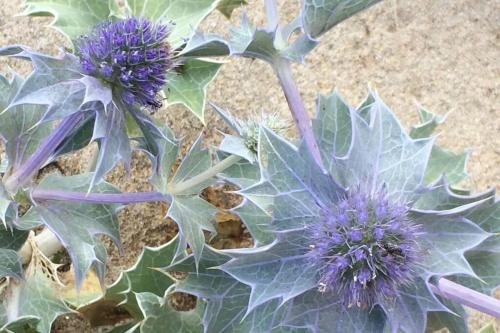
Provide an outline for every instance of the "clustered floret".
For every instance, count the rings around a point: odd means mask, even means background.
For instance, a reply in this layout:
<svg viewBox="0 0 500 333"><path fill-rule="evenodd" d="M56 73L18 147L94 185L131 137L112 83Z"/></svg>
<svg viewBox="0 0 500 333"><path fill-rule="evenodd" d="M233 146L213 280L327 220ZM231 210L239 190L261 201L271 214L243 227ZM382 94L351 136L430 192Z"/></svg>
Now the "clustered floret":
<svg viewBox="0 0 500 333"><path fill-rule="evenodd" d="M126 104L136 104L154 109L160 108L162 104L157 93L162 89L166 82L168 70L172 68L171 50L166 40L170 32L167 25L155 24L144 18L139 19L134 17L123 20L103 23L95 27L91 34L81 37L78 44L81 66L83 73L97 77L107 82L116 90Z"/></svg>
<svg viewBox="0 0 500 333"><path fill-rule="evenodd" d="M262 114L260 121L256 119L250 119L246 121L241 123L242 131L242 137L244 141L245 146L252 152L257 153L258 148L260 125L262 125L270 129L277 134L281 136L285 136L290 128L291 126L290 122L284 119L277 113L271 113L269 114Z"/></svg>
<svg viewBox="0 0 500 333"><path fill-rule="evenodd" d="M319 292L336 294L346 307L355 306L368 308L396 295L398 288L411 283L418 265L420 252L417 241L421 233L418 227L408 219L408 206L402 203L395 203L388 201L384 190L374 194L365 193L360 187L349 192L347 196L328 209L324 209L321 220L309 227L312 241L309 254L311 262L320 267Z"/></svg>

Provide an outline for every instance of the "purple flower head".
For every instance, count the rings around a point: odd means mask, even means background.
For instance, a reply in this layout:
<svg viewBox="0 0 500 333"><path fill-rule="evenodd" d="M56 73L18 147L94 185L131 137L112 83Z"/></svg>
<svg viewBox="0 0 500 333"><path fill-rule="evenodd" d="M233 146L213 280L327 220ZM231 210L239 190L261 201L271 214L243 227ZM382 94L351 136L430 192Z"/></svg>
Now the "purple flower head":
<svg viewBox="0 0 500 333"><path fill-rule="evenodd" d="M166 82L166 74L173 66L170 47L166 40L169 34L169 29L166 25L154 24L143 18L139 19L131 17L127 19L113 22L109 21L95 27L89 35L81 37L78 44L78 48L81 65L81 69L84 74L94 76L110 84L126 103L134 103L154 109L161 107L161 103L158 94Z"/></svg>
<svg viewBox="0 0 500 333"><path fill-rule="evenodd" d="M347 197L328 208L323 210L323 217L309 227L309 234L313 243L309 256L311 261L320 268L319 291L336 294L346 306L370 307L386 298L393 298L399 288L412 282L420 259L417 239L421 234L418 229L408 218L406 205L388 201L384 190L374 194L364 192L360 187L349 192Z"/></svg>

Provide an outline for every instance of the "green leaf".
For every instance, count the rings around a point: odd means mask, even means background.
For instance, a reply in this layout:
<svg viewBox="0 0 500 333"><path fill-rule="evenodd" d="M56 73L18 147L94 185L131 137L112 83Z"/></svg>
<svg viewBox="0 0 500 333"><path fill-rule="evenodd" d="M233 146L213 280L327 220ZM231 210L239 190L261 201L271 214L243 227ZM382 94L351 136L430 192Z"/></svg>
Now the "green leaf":
<svg viewBox="0 0 500 333"><path fill-rule="evenodd" d="M376 191L385 186L389 197L393 200L412 200L416 198L416 190L423 186L424 175L433 144L433 139L422 139L414 140L410 138L392 112L374 92L370 91L366 102L355 112L350 112L350 107L335 93L328 97L321 97L318 103L318 113L314 129L325 163L334 178L345 187L354 186L361 184L372 191ZM350 143L346 142L346 137L351 139Z"/></svg>
<svg viewBox="0 0 500 333"><path fill-rule="evenodd" d="M281 235L277 241L266 247L241 250L237 253L231 255L237 260L232 260L222 265L221 269L253 288L249 301L249 311L273 299L280 299L284 302L297 296L317 286L317 271L311 264L308 255L308 241L303 232L292 232Z"/></svg>
<svg viewBox="0 0 500 333"><path fill-rule="evenodd" d="M119 238L118 221L116 213L120 206L108 204L96 204L72 201L59 201L45 200L41 202L36 202L35 211L43 222L57 237L67 250L74 266L77 289L80 287L86 272L92 265L96 270L97 275L102 282L105 274L106 250L96 235L105 235L111 238L117 246L122 247ZM39 189L56 191L60 190L87 193L93 175L88 173L74 176L63 176L56 174L51 174L45 177L39 185ZM93 187L92 192L103 193L118 193L117 189L108 183L102 182Z"/></svg>
<svg viewBox="0 0 500 333"><path fill-rule="evenodd" d="M436 182L444 175L445 175L450 184L454 185L459 183L463 180L467 178L466 167L467 161L469 156L467 152L457 154L438 146L434 146L431 153L424 180L429 184Z"/></svg>
<svg viewBox="0 0 500 333"><path fill-rule="evenodd" d="M0 76L0 90L7 89L11 90L11 99L2 101L0 99L0 110L8 109L0 113L0 136L5 143L5 147L8 163L8 169L12 172L18 168L39 146L50 133L52 129L51 123L45 123L39 124L47 109L41 105L29 105L25 104L7 108L24 82L21 77L14 75L8 86L3 85L2 82L8 82Z"/></svg>
<svg viewBox="0 0 500 333"><path fill-rule="evenodd" d="M190 245L196 258L200 258L205 242L204 230L215 232L215 228L213 224L214 218L216 211L215 207L197 196L191 196L187 197L179 196L174 196L168 211L167 215L177 222L181 239L179 250L184 250L186 243Z"/></svg>
<svg viewBox="0 0 500 333"><path fill-rule="evenodd" d="M304 30L313 38L317 38L342 21L371 6L382 0L325 0L321 1L311 0L304 0L304 4L301 13Z"/></svg>
<svg viewBox="0 0 500 333"><path fill-rule="evenodd" d="M87 33L97 24L109 18L111 13L110 6L113 7L114 0L88 0L84 1L76 0L25 0L25 8L22 14L33 16L47 16L47 13L55 18L51 25L71 40L73 41L79 36Z"/></svg>
<svg viewBox="0 0 500 333"><path fill-rule="evenodd" d="M9 319L11 323L19 320L23 318L29 319L30 324L36 322L35 318L39 320L36 332L41 333L49 333L53 322L56 318L71 311L61 299L57 295L57 289L59 286L54 284L52 280L44 274L41 267L33 267L34 271L23 283L13 286L11 292L8 297L7 302L9 309ZM26 332L34 332L29 330Z"/></svg>
<svg viewBox="0 0 500 333"><path fill-rule="evenodd" d="M178 74L172 73L165 89L168 105L178 104L182 104L190 110L204 123L204 113L207 88L208 84L214 79L218 72L222 63L213 61L194 59L188 59L184 61L179 69L181 72Z"/></svg>
<svg viewBox="0 0 500 333"><path fill-rule="evenodd" d="M47 105L47 109L40 121L48 121L63 118L78 111L80 107L88 102L99 102L107 106L111 101L111 89L96 78L81 75L79 60L75 55L65 52L58 57L54 57L38 53L26 47L13 45L0 48L0 56L7 56L27 60L31 60L34 70L21 85L15 97L10 100L9 108L25 104Z"/></svg>
<svg viewBox="0 0 500 333"><path fill-rule="evenodd" d="M20 317L8 323L6 323L0 318L0 333L38 333L37 329L36 329L40 321L40 318L33 316L23 316L25 317Z"/></svg>
<svg viewBox="0 0 500 333"><path fill-rule="evenodd" d="M216 8L218 1L214 0L127 0L126 5L132 16L147 17L153 20L162 20L166 22L172 21L175 25L168 39L174 49L185 43L183 42L190 38L202 20L211 12Z"/></svg>
<svg viewBox="0 0 500 333"><path fill-rule="evenodd" d="M364 332L377 333L383 332L385 323L384 313L377 307L373 308L370 312L355 306L348 308L341 304L338 300L332 299L330 295L320 293L316 290L311 290L297 297L292 301L289 309L283 321L283 325L295 328L308 328L308 332L347 332L360 333Z"/></svg>
<svg viewBox="0 0 500 333"><path fill-rule="evenodd" d="M326 166L330 171L333 167L331 164L335 157L344 157L348 152L352 142L352 133L351 108L335 90L330 96L320 95L317 101L317 115L313 120L313 129L316 134L323 161L331 161Z"/></svg>
<svg viewBox="0 0 500 333"><path fill-rule="evenodd" d="M493 324L491 324L491 323L481 328L478 332L479 333L496 333L496 331Z"/></svg>
<svg viewBox="0 0 500 333"><path fill-rule="evenodd" d="M423 257L423 265L426 271L432 274L448 275L459 274L474 276L475 274L465 256L466 251L471 250L489 237L489 234L476 225L465 218L460 216L441 216L432 214L424 214L413 219L416 224L420 225L425 236L421 237L419 242L427 255Z"/></svg>
<svg viewBox="0 0 500 333"><path fill-rule="evenodd" d="M226 262L230 258L221 251L216 250L206 246L198 267L192 255L167 268L168 271L189 273L186 278L179 281L176 287L176 291L182 291L196 296L200 299L207 300L203 320L205 331L211 332L228 333L267 332L271 329L280 303L276 299L261 306L247 315L247 307L251 289L246 285L234 279L229 275L220 270L215 268Z"/></svg>
<svg viewBox="0 0 500 333"><path fill-rule="evenodd" d="M459 154L447 150L435 145L432 150L424 179L426 183L431 184L436 182L444 175L446 176L447 180L451 185L455 185L459 183L467 177L466 169L466 165L468 158L468 153L466 152ZM431 137L437 127L445 121L446 116L440 116L430 112L419 106L418 111L421 123L411 128L410 135L413 139L427 138Z"/></svg>
<svg viewBox="0 0 500 333"><path fill-rule="evenodd" d="M427 318L427 327L426 332L431 333L438 331L444 328L448 328L449 332L458 333L465 333L469 332L467 322L467 317L468 315L465 310L461 305L457 304L442 298L438 297L439 301L445 305L449 310L445 312L443 311L433 312L429 312Z"/></svg>
<svg viewBox="0 0 500 333"><path fill-rule="evenodd" d="M17 251L25 244L29 232L15 229L11 226L6 228L0 225L0 278L8 276L21 279L23 275L22 264Z"/></svg>
<svg viewBox="0 0 500 333"><path fill-rule="evenodd" d="M247 1L243 0L222 0L218 3L217 7L217 11L218 9L226 18L230 19L231 16L233 11L238 8L248 4Z"/></svg>
<svg viewBox="0 0 500 333"><path fill-rule="evenodd" d="M166 267L171 264L178 247L178 237L161 246L155 248L147 247L143 250L137 262L130 268L122 272L120 276L115 283L109 287L104 298L113 300L121 304L135 319L142 319L142 313L137 301L136 294L144 292L148 292L160 297L164 295L167 289L174 283L173 279L164 273L154 268Z"/></svg>
<svg viewBox="0 0 500 333"><path fill-rule="evenodd" d="M437 127L442 124L446 120L446 116L440 116L428 111L422 107L419 106L417 110L421 123L412 127L410 131L410 136L415 139L423 138L427 138L431 136L434 132Z"/></svg>
<svg viewBox="0 0 500 333"><path fill-rule="evenodd" d="M0 278L7 277L7 276L14 277L20 279L22 278L23 271L20 259L16 251L8 249L0 248Z"/></svg>
<svg viewBox="0 0 500 333"><path fill-rule="evenodd" d="M0 230L3 228L7 229L11 227L18 217L18 211L16 202L12 201L10 197L4 188L3 184L0 181L0 220L3 225L0 225Z"/></svg>
<svg viewBox="0 0 500 333"><path fill-rule="evenodd" d="M434 311L447 311L430 289L427 282L421 278L417 278L411 285L405 287L398 291L398 295L394 302L389 302L384 306L388 317L388 321L391 326L393 332L401 330L404 332L423 332L427 325L427 313Z"/></svg>
<svg viewBox="0 0 500 333"><path fill-rule="evenodd" d="M312 40L305 34L300 35L292 41L290 38L293 31L285 29L281 30L277 28L267 29L256 29L251 23L245 14L239 26L231 29L231 39L230 37L231 53L233 54L251 58L257 58L267 61L274 66L281 57L291 61L302 62L307 54L317 45L317 41Z"/></svg>
<svg viewBox="0 0 500 333"><path fill-rule="evenodd" d="M183 57L201 57L224 56L229 55L230 51L228 43L220 36L215 34L205 34L200 32L196 32L193 36L188 42L179 55Z"/></svg>
<svg viewBox="0 0 500 333"><path fill-rule="evenodd" d="M195 309L188 311L177 311L171 306L168 300L151 293L138 293L136 296L140 308L143 314L144 318L140 325L140 333L155 333L159 332L186 333L199 333L203 332L203 327L201 321L201 315L203 311L203 305L199 301ZM167 322L168 328L165 330Z"/></svg>

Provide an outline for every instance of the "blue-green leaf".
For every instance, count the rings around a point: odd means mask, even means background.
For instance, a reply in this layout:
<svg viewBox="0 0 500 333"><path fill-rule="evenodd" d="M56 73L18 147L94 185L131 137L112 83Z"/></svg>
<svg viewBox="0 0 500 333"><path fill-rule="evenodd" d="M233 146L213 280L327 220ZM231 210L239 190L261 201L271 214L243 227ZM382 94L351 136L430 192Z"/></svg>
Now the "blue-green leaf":
<svg viewBox="0 0 500 333"><path fill-rule="evenodd" d="M170 35L168 40L173 47L176 48L183 44L185 40L189 39L203 19L212 11L216 8L218 1L214 0L127 0L126 5L132 16L147 17L153 20L162 20L166 22L172 21L175 24Z"/></svg>
<svg viewBox="0 0 500 333"><path fill-rule="evenodd" d="M97 24L107 19L111 14L110 7L114 5L114 0L88 0L84 1L76 0L25 0L25 8L22 14L34 16L45 16L48 14L55 18L51 25L70 39L74 40L81 35L88 33L91 28Z"/></svg>
<svg viewBox="0 0 500 333"><path fill-rule="evenodd" d="M194 310L186 311L177 311L169 303L168 299L159 297L157 295L150 293L138 293L136 297L144 318L140 325L140 333L174 332L179 333L199 333L203 332L203 329L201 321L201 315L203 311L203 305L200 301Z"/></svg>
<svg viewBox="0 0 500 333"><path fill-rule="evenodd" d="M53 322L56 318L71 311L63 301L58 296L56 291L58 286L47 276L44 273L41 266L32 266L33 272L28 276L24 282L9 287L9 295L7 299L8 320L11 326L17 327L22 329L25 323L32 328L36 322L36 331L26 331L32 333L49 333ZM23 330L13 330L14 333L23 332Z"/></svg>
<svg viewBox="0 0 500 333"><path fill-rule="evenodd" d="M291 301L290 308L282 324L294 328L308 328L307 332L317 333L326 332L350 332L357 333L368 332L372 333L383 332L385 324L385 316L377 306L370 311L356 307L347 308L329 295L320 293L315 290L312 290L297 297Z"/></svg>
<svg viewBox="0 0 500 333"><path fill-rule="evenodd" d="M269 332L276 318L275 311L279 311L279 302L274 300L260 306L247 315L247 307L251 289L246 285L234 279L226 273L216 268L231 258L220 251L207 247L203 253L199 264L197 267L193 255L167 268L168 271L178 271L188 273L186 278L178 282L176 290L192 294L207 301L203 321L206 332L233 333L260 332Z"/></svg>
<svg viewBox="0 0 500 333"><path fill-rule="evenodd" d="M403 200L410 201L416 198L417 190L423 186L424 175L433 144L433 139L422 139L414 140L410 138L394 115L375 93L371 91L366 103L361 106L357 112L350 112L348 107L336 93L328 98L324 97L320 99L317 120L314 130L322 153L325 158L324 162L336 180L346 187L362 184L369 191L379 191L383 185L387 188L388 197L394 200ZM346 136L350 136L352 140L349 145L346 141Z"/></svg>
<svg viewBox="0 0 500 333"><path fill-rule="evenodd" d="M321 1L309 0L303 0L303 6L301 14L304 30L313 38L317 38L342 21L371 6L382 0L325 0Z"/></svg>
<svg viewBox="0 0 500 333"><path fill-rule="evenodd" d="M217 10L219 10L225 17L229 19L231 15L234 10L247 4L247 0L220 0L217 6Z"/></svg>
<svg viewBox="0 0 500 333"><path fill-rule="evenodd" d="M137 262L130 268L122 272L120 276L108 289L104 298L106 300L113 300L120 304L136 319L142 319L142 313L136 298L137 293L147 292L154 294L159 297L162 297L170 286L174 283L173 279L167 275L155 269L156 268L164 267L170 265L175 255L178 245L178 237L161 246L155 248L147 247L143 250Z"/></svg>
<svg viewBox="0 0 500 333"><path fill-rule="evenodd" d="M35 212L47 227L56 235L68 252L74 266L76 282L77 287L80 287L86 272L93 266L102 282L105 274L106 250L96 236L105 235L111 238L117 246L122 247L119 238L118 221L116 213L120 206L108 204L95 204L79 202L45 200L36 203ZM87 193L93 174L83 174L65 177L55 174L50 174L43 179L38 188L45 190L62 190L76 192ZM117 193L118 189L107 183L103 182L93 187L92 191L102 193Z"/></svg>
<svg viewBox="0 0 500 333"><path fill-rule="evenodd" d="M385 307L388 323L391 327L391 332L400 331L409 333L418 332L423 332L427 325L427 312L438 311L444 312L449 311L440 302L430 289L427 282L421 278L417 278L411 285L404 287L399 291L395 301L391 301Z"/></svg>
<svg viewBox="0 0 500 333"><path fill-rule="evenodd" d="M168 105L178 104L182 104L190 110L204 123L204 113L207 88L208 84L214 79L218 72L222 63L214 61L195 59L186 59L179 69L181 74L171 73L165 89Z"/></svg>
<svg viewBox="0 0 500 333"><path fill-rule="evenodd" d="M224 271L234 276L240 281L250 286L252 290L249 302L249 309L252 310L256 307L276 298L280 299L284 302L300 294L317 286L317 271L308 258L308 239L300 232L294 232L280 235L277 241L267 246L254 249L247 249L231 253L234 259L221 266Z"/></svg>

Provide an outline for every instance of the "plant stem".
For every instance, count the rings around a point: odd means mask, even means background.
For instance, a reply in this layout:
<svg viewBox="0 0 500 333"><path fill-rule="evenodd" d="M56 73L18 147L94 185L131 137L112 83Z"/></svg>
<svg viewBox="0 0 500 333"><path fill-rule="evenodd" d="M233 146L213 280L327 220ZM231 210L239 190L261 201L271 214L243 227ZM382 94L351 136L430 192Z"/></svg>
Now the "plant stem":
<svg viewBox="0 0 500 333"><path fill-rule="evenodd" d="M63 141L79 122L83 116L82 112L76 112L63 120L60 124L47 138L38 148L21 166L21 167L8 177L5 181L4 186L9 192L14 193L23 185L28 182L31 178L49 159L55 150Z"/></svg>
<svg viewBox="0 0 500 333"><path fill-rule="evenodd" d="M88 193L59 190L50 190L35 188L31 194L33 201L49 200L62 201L72 201L99 204L127 204L147 202L166 202L170 201L167 195L165 195L159 192L146 192L124 193Z"/></svg>
<svg viewBox="0 0 500 333"><path fill-rule="evenodd" d="M277 26L279 22L279 15L277 5L275 0L264 0L264 3L266 12L266 16L268 21L268 25L269 29L275 29Z"/></svg>
<svg viewBox="0 0 500 333"><path fill-rule="evenodd" d="M492 297L468 288L444 278L438 280L437 286L431 285L431 290L436 294L463 305L470 307L479 311L497 318L500 318L500 301Z"/></svg>
<svg viewBox="0 0 500 333"><path fill-rule="evenodd" d="M289 61L285 59L280 59L275 62L274 67L280 82L293 117L300 134L305 141L313 157L322 170L324 171L324 167L322 162L319 148L314 135L309 117L297 86L293 78L293 77Z"/></svg>
<svg viewBox="0 0 500 333"><path fill-rule="evenodd" d="M223 171L236 163L241 160L241 157L236 155L230 155L210 168L203 172L183 182L169 186L169 193L174 194L180 194L186 190L191 188L202 183L207 180L215 176L219 173Z"/></svg>
<svg viewBox="0 0 500 333"><path fill-rule="evenodd" d="M58 252L63 249L62 245L55 235L47 227L41 232L35 236L35 241L39 250L47 257L50 258ZM19 255L22 261L23 265L27 264L30 262L32 254L32 247L30 242L26 242L23 246L19 251Z"/></svg>

